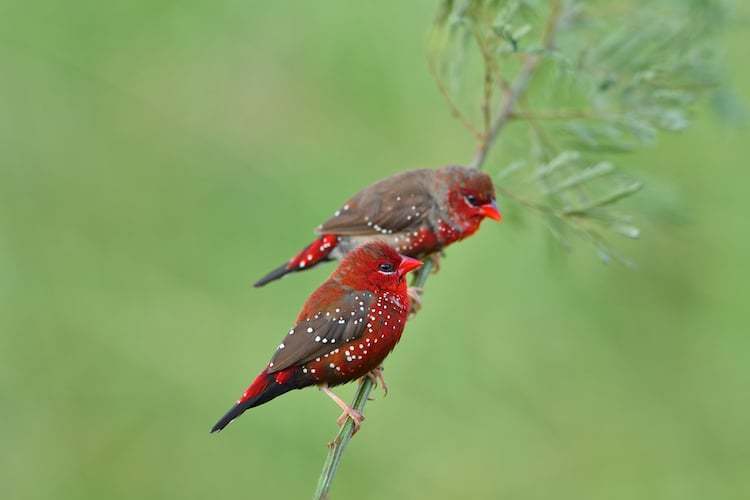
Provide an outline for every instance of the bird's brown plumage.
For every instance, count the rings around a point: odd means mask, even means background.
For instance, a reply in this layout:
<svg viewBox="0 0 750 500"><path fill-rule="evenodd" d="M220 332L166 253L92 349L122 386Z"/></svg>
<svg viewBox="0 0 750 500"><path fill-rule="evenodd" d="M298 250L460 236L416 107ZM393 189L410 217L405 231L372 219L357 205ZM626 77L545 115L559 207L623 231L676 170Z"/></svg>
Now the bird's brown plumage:
<svg viewBox="0 0 750 500"><path fill-rule="evenodd" d="M329 280L310 297L293 328L289 331L283 342L277 349L269 365L269 373L275 373L295 364L303 363L313 360L346 343L360 338L366 327L367 312L374 296L372 292L355 290L349 287L342 287L340 283Z"/></svg>
<svg viewBox="0 0 750 500"><path fill-rule="evenodd" d="M432 189L435 183L435 170L421 169L397 174L375 183L360 191L351 198L330 218L315 230L319 234L333 234L341 236L356 236L389 234L419 227L436 207L436 201L432 194Z"/></svg>
<svg viewBox="0 0 750 500"><path fill-rule="evenodd" d="M499 213L496 208L494 187L488 175L475 169L454 166L437 169L420 169L399 173L368 186L347 200L332 216L315 230L320 236L289 261L273 271L257 282L255 286L261 286L294 271L306 270L326 260L339 259L361 244L373 240L384 241L406 256L420 257L437 251L474 233L486 216L499 219ZM468 203L468 199L475 200L475 204Z"/></svg>

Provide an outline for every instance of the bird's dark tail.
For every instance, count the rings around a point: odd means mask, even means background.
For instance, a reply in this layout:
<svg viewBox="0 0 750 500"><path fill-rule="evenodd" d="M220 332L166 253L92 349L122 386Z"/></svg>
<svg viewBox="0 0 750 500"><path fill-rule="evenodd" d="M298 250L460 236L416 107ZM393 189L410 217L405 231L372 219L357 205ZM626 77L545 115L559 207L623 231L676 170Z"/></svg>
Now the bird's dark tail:
<svg viewBox="0 0 750 500"><path fill-rule="evenodd" d="M246 390L243 395L237 402L211 429L211 433L217 432L223 429L236 418L249 409L263 404L291 390L301 388L295 376L295 368L293 367L271 374L266 370L260 373Z"/></svg>
<svg viewBox="0 0 750 500"><path fill-rule="evenodd" d="M286 263L275 269L263 277L255 283L254 282L254 287L261 287L265 285L270 282L277 280L289 273L297 271L289 267L290 263Z"/></svg>
<svg viewBox="0 0 750 500"><path fill-rule="evenodd" d="M290 273L305 270L311 268L324 261L329 260L329 255L338 243L338 238L334 235L328 234L321 236L306 247L288 262L275 269L263 277L254 284L255 287L261 287Z"/></svg>

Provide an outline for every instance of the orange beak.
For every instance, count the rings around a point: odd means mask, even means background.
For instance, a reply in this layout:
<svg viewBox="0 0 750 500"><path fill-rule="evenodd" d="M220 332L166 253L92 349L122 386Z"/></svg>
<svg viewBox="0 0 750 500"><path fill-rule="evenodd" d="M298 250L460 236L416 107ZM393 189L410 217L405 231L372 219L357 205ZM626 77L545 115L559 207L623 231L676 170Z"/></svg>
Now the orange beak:
<svg viewBox="0 0 750 500"><path fill-rule="evenodd" d="M420 260L411 258L406 256L402 255L402 259L399 265L398 270L399 275L403 276L412 271L417 269L423 265L423 264Z"/></svg>
<svg viewBox="0 0 750 500"><path fill-rule="evenodd" d="M497 221L502 221L502 215L497 207L496 201L493 200L491 203L483 205L480 208L481 213L485 216Z"/></svg>

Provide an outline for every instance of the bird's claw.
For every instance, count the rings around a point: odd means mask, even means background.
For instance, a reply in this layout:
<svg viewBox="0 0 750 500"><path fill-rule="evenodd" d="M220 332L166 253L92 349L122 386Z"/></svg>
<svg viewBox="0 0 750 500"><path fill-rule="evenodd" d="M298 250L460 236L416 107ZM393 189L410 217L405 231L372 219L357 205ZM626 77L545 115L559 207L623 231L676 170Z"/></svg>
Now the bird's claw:
<svg viewBox="0 0 750 500"><path fill-rule="evenodd" d="M421 287L408 287L407 292L410 299L410 309L409 313L412 315L416 314L422 307L422 295L424 289Z"/></svg>
<svg viewBox="0 0 750 500"><path fill-rule="evenodd" d="M375 386L378 386L379 383L382 388L384 398L388 393L388 386L385 381L382 373L384 369L382 367L378 367L368 372L367 377L372 381Z"/></svg>
<svg viewBox="0 0 750 500"><path fill-rule="evenodd" d="M348 406L343 412L341 416L337 418L337 423L340 427L344 425L349 417L353 421L354 425L352 436L358 432L365 417L362 413L355 409Z"/></svg>
<svg viewBox="0 0 750 500"><path fill-rule="evenodd" d="M351 418L354 424L354 428L352 434L353 436L358 431L365 417L361 412L351 407L334 393L330 389L327 384L323 384L318 387L327 395L343 410L343 414L337 419L337 423L340 427L345 424L347 418Z"/></svg>
<svg viewBox="0 0 750 500"><path fill-rule="evenodd" d="M428 258L432 261L433 267L432 273L434 274L440 271L440 264L442 256L444 255L442 251L439 252L436 252L428 255L427 258Z"/></svg>

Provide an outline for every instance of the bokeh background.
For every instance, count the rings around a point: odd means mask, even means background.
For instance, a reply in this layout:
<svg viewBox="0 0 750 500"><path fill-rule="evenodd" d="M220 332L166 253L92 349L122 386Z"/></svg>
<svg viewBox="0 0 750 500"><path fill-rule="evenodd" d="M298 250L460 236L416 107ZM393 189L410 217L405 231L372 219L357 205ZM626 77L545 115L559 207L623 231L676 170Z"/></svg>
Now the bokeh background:
<svg viewBox="0 0 750 500"><path fill-rule="evenodd" d="M219 2L182 1L77 2L4 0L0 6L0 444L0 490L6 499L308 498L312 492L339 412L317 390L298 391L251 412L219 436L207 432L265 362L306 296L332 268L294 276L259 291L249 284L303 246L315 226L360 186L402 169L467 161L474 147L467 133L451 118L427 71L424 41L436 8L435 1ZM746 126L723 122L706 104L693 128L629 159L627 164L650 181L643 195L643 240L623 247L639 268L602 264L586 246L567 254L551 244L534 216L507 205L505 225L486 224L476 237L450 249L439 274L429 281L424 308L385 367L392 393L368 405L366 425L349 448L334 486L333 498L382 499L737 499L750 497L750 338L747 327L750 238L747 210L750 143ZM749 85L747 24L738 21L723 38L728 82L747 103ZM737 20L747 19L748 7L740 5ZM666 210L677 217L648 217Z"/></svg>

